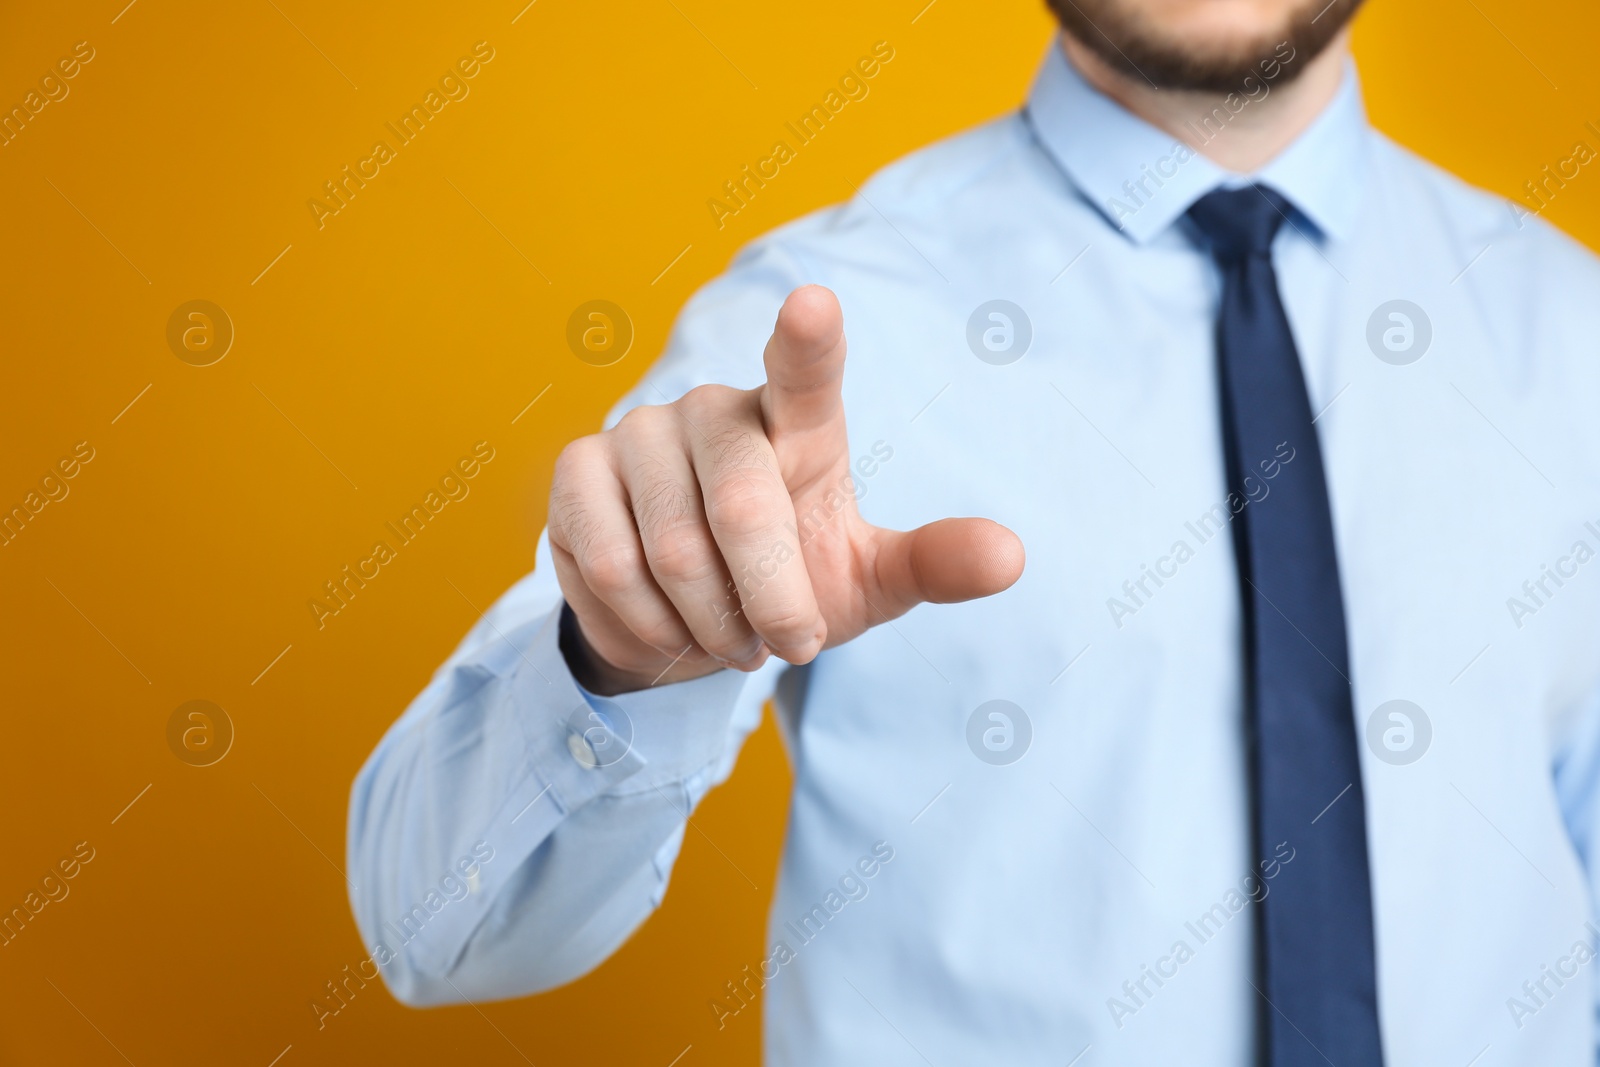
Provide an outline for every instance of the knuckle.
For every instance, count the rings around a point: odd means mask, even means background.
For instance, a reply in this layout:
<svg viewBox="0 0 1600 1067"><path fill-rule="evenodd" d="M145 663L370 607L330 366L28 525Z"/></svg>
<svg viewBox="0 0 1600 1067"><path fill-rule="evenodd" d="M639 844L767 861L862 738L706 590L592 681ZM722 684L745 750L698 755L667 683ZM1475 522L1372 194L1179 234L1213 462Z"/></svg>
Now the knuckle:
<svg viewBox="0 0 1600 1067"><path fill-rule="evenodd" d="M717 384L704 384L691 389L682 396L678 402L687 414L709 415L726 411L737 403L737 398L742 395L740 391L728 386Z"/></svg>
<svg viewBox="0 0 1600 1067"><path fill-rule="evenodd" d="M730 583L727 588L711 592L700 606L703 610L687 612L684 616L689 635L705 653L724 660L742 661L755 654L759 642Z"/></svg>
<svg viewBox="0 0 1600 1067"><path fill-rule="evenodd" d="M553 487L550 510L549 523L552 543L558 544L581 560L589 551L593 543L604 534L604 522L585 506L581 496Z"/></svg>
<svg viewBox="0 0 1600 1067"><path fill-rule="evenodd" d="M636 587L642 575L642 560L634 547L617 540L606 541L593 536L585 546L585 551L578 558L584 578L592 590L604 599L609 599L628 592Z"/></svg>
<svg viewBox="0 0 1600 1067"><path fill-rule="evenodd" d="M689 488L679 480L665 462L653 456L643 458L641 464L645 485L631 499L635 516L641 528L652 530L668 530L682 525L687 520L696 516L696 501Z"/></svg>
<svg viewBox="0 0 1600 1067"><path fill-rule="evenodd" d="M719 426L708 436L719 469L766 472L771 470L764 441L749 426L739 424Z"/></svg>
<svg viewBox="0 0 1600 1067"><path fill-rule="evenodd" d="M565 526L574 516L584 514L585 484L591 480L596 469L604 466L603 446L597 437L591 436L577 439L567 444L557 456L553 469L550 493L549 518L552 526Z"/></svg>
<svg viewBox="0 0 1600 1067"><path fill-rule="evenodd" d="M563 447L555 462L555 482L569 481L587 469L600 458L600 450L603 446L598 435L587 435L573 440Z"/></svg>
<svg viewBox="0 0 1600 1067"><path fill-rule="evenodd" d="M611 431L624 435L630 435L651 429L659 424L659 418L664 410L658 405L641 405L632 408L623 414Z"/></svg>
<svg viewBox="0 0 1600 1067"><path fill-rule="evenodd" d="M770 489L751 477L738 474L718 475L708 489L706 515L712 528L746 533L755 532L773 525L779 515Z"/></svg>
<svg viewBox="0 0 1600 1067"><path fill-rule="evenodd" d="M655 531L647 548L647 553L652 571L664 581L676 583L696 582L710 576L714 571L717 557L700 531L687 525L680 526Z"/></svg>

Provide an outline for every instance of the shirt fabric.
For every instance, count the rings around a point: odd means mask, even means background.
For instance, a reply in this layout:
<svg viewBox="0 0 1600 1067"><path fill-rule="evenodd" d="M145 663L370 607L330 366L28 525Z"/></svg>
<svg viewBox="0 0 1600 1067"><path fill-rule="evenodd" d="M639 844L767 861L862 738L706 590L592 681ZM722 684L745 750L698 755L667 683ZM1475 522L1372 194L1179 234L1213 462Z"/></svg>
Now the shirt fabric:
<svg viewBox="0 0 1600 1067"><path fill-rule="evenodd" d="M761 238L686 305L665 354L611 416L713 382L753 388L778 306L794 286L820 282L840 297L850 346L844 385L856 497L867 521L901 529L951 515L987 516L1015 530L1027 548L1026 573L1008 592L964 605L922 606L797 669L779 662L589 703L558 652L562 598L543 538L533 573L506 592L388 733L354 783L347 850L357 923L396 996L415 1005L510 997L567 983L600 963L661 903L691 808L727 774L772 696L796 779L761 979L743 988L764 1001L766 1061L775 1065L1251 1065L1255 1051L1254 901L1295 874L1293 838L1269 856L1251 855L1238 579L1227 522L1240 507L1273 507L1270 476L1244 501L1226 497L1213 344L1220 278L1182 213L1218 185L1262 181L1293 203L1273 253L1324 451L1344 595L1371 861L1381 1025L1389 1067L1579 1064L1596 1061L1593 861L1600 826L1600 461L1600 272L1592 255L1541 221L1418 160L1367 126L1353 65L1331 104L1295 142L1256 174L1233 176L1090 88L1052 47L1024 110L896 161L845 202Z"/></svg>

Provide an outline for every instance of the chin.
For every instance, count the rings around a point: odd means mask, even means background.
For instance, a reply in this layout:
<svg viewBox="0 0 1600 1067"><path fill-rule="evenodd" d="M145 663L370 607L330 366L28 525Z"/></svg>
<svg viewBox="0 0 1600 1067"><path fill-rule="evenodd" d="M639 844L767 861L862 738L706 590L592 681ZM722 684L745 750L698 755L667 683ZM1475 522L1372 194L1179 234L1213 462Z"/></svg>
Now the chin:
<svg viewBox="0 0 1600 1067"><path fill-rule="evenodd" d="M1238 91L1241 82L1286 44L1296 60L1283 68L1290 80L1336 37L1359 7L1361 0L1204 0L1048 0L1066 32L1106 62L1130 76L1166 89L1218 92Z"/></svg>

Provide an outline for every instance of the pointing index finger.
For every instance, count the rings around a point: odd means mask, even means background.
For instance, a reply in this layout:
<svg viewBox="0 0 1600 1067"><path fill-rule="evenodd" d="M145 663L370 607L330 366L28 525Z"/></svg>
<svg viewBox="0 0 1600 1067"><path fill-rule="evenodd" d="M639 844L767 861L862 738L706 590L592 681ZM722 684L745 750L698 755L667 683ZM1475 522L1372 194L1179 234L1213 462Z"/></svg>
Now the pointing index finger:
<svg viewBox="0 0 1600 1067"><path fill-rule="evenodd" d="M779 312L775 328L763 354L768 383L762 391L762 411L769 432L774 438L787 433L804 433L826 427L842 413L841 389L846 351L842 312L835 294L820 285L806 285L791 292Z"/></svg>

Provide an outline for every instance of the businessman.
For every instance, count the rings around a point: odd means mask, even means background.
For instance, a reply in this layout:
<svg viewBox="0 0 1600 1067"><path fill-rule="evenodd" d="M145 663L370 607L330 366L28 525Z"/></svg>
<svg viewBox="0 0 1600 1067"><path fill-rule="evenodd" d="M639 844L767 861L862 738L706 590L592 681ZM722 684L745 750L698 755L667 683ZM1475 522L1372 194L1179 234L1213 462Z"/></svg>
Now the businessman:
<svg viewBox="0 0 1600 1067"><path fill-rule="evenodd" d="M662 901L690 812L731 769L767 698L774 698L796 779L766 957L707 1003L716 1023L759 999L771 1064L1534 1065L1596 1063L1595 873L1600 826L1600 492L1600 275L1594 257L1520 206L1477 192L1394 146L1367 126L1345 26L1358 0L1056 0L1062 29L1019 112L889 165L849 201L768 234L687 304L665 354L600 432L561 453L535 572L504 595L389 732L355 782L348 843L356 918L392 991L413 1006L516 996L570 982L612 953Z"/></svg>

